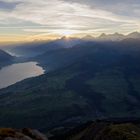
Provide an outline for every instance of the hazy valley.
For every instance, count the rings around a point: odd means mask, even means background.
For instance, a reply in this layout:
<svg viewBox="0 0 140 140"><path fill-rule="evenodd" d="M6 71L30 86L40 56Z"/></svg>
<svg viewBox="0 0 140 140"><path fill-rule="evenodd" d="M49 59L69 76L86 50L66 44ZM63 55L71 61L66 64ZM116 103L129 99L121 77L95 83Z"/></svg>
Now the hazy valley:
<svg viewBox="0 0 140 140"><path fill-rule="evenodd" d="M140 82L140 68L139 64L140 60L140 47L139 49L140 40L136 38L130 38L119 41L99 41L83 39L71 39L61 38L63 39L44 43L39 43L39 46L34 47L30 43L29 47L25 46L24 53L34 54L38 48L40 50L39 54L26 56L28 55L22 55L22 57L14 57L14 58L6 53L5 61L9 64L9 59L11 64L15 63L36 62L45 70L45 74L34 78L30 78L4 89L0 89L0 114L1 112L0 123L1 127L14 127L21 128L26 127L35 128L46 132L49 130L56 128L63 127L68 130L76 126L91 120L101 119L122 118L139 118L140 116L139 109L140 105L139 101L140 97L140 90L139 86ZM22 52L23 48L17 47L17 50ZM69 44L74 44L74 46L70 46ZM63 45L60 45L60 41ZM67 47L67 42L69 42Z"/></svg>

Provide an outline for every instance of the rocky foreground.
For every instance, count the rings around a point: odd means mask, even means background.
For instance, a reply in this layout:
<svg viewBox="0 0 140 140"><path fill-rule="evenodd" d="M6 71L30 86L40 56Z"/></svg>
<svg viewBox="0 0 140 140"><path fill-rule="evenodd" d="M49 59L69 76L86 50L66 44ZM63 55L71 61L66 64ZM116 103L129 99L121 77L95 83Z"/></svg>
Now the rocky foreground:
<svg viewBox="0 0 140 140"><path fill-rule="evenodd" d="M0 128L0 140L140 140L140 121L130 121L122 122L116 121L118 122L106 121L98 121L92 122L93 121L86 123L67 131L64 129L56 131L51 131L51 136L48 135L47 136L41 133L37 130L26 128L20 130L9 128Z"/></svg>
<svg viewBox="0 0 140 140"><path fill-rule="evenodd" d="M19 130L14 129L10 128L0 128L0 140L48 140L46 136L38 131L38 130L29 129L27 128Z"/></svg>
<svg viewBox="0 0 140 140"><path fill-rule="evenodd" d="M70 131L63 134L56 134L52 137L48 139L50 140L140 140L140 122L138 121L127 121L123 122L115 121L114 122L110 121L97 121L95 122L89 122L85 124L83 124L71 130Z"/></svg>

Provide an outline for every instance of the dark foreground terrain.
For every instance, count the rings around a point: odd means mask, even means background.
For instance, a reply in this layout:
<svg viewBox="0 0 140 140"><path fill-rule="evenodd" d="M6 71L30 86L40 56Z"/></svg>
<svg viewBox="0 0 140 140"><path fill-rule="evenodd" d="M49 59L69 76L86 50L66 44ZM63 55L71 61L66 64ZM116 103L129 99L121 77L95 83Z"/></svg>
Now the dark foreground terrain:
<svg viewBox="0 0 140 140"><path fill-rule="evenodd" d="M26 128L22 129L18 129L4 128L0 128L0 140L49 140L47 139L52 140L140 140L140 121L136 120L131 121L126 119L123 123L122 120L117 119L119 120L111 121L106 120L98 121L94 121L88 122L84 124L78 126L70 130L66 130L61 128L52 130L53 131L48 132L46 136L38 131L33 129Z"/></svg>
<svg viewBox="0 0 140 140"><path fill-rule="evenodd" d="M50 137L50 140L140 140L140 123L139 119L134 119L130 121L129 117L124 119L112 119L112 121L110 120L100 120L86 123L75 128L67 132L67 131L59 129L54 131L54 136Z"/></svg>
<svg viewBox="0 0 140 140"><path fill-rule="evenodd" d="M39 132L39 131L27 128L22 129L18 130L20 129L5 128L0 128L0 140L48 140L46 136Z"/></svg>

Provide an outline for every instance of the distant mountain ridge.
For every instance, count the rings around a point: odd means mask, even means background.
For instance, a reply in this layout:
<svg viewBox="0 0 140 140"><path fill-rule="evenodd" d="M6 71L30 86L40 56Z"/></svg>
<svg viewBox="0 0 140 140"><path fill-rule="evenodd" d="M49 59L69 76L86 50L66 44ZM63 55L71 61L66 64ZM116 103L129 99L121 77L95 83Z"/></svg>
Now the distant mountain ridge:
<svg viewBox="0 0 140 140"><path fill-rule="evenodd" d="M61 38L56 40L50 41L36 42L36 41L34 42L24 43L17 45L11 46L6 48L8 51L18 55L21 57L32 57L37 56L46 52L57 50L63 48L70 48L84 41L80 40L82 39L74 38L68 38L64 36L64 37Z"/></svg>
<svg viewBox="0 0 140 140"><path fill-rule="evenodd" d="M125 35L115 32L117 33L112 34L108 34L102 33L100 36L96 37L96 38L90 35L88 35L82 38L83 39L93 41L120 41L126 39L140 39L140 33L138 32L134 32L127 34L129 35Z"/></svg>
<svg viewBox="0 0 140 140"><path fill-rule="evenodd" d="M117 41L115 42L126 40L126 39L130 40L135 39L140 40L140 33L138 32L134 32L127 35L119 34L120 33L108 34L102 33L101 35L97 37L93 37L92 35L87 35L81 38L68 37L64 36L58 39L49 41L36 41L36 40L32 42L24 43L7 47L5 47L8 51L14 54L16 54L22 57L32 57L37 56L50 51L53 51L65 48L71 48L79 45L83 43L92 42L102 42Z"/></svg>

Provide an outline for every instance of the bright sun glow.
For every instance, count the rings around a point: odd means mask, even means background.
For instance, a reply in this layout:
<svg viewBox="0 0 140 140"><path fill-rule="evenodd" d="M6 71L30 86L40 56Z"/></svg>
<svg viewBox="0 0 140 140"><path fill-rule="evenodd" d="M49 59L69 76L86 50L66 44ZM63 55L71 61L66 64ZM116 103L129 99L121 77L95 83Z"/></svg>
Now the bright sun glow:
<svg viewBox="0 0 140 140"><path fill-rule="evenodd" d="M72 35L78 33L74 30L60 30L56 32L58 34L62 36L70 37Z"/></svg>
<svg viewBox="0 0 140 140"><path fill-rule="evenodd" d="M105 0L45 0L0 0L0 42L16 42L21 41L44 40L51 40L59 38L63 36L70 37L82 37L88 34L95 36L98 36L103 33L110 34L116 32L122 33L123 34L127 34L131 32L140 31L140 11L139 13L140 6L140 0L123 0L125 1L117 0L114 1L108 0L105 5Z"/></svg>

